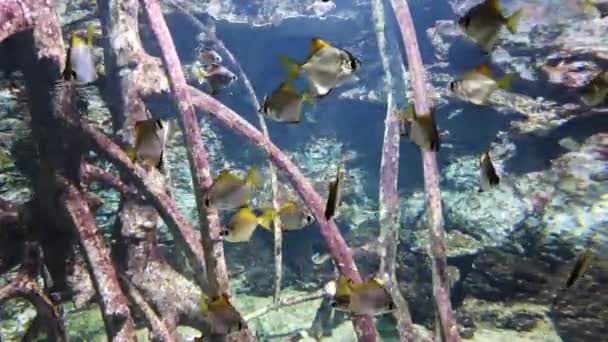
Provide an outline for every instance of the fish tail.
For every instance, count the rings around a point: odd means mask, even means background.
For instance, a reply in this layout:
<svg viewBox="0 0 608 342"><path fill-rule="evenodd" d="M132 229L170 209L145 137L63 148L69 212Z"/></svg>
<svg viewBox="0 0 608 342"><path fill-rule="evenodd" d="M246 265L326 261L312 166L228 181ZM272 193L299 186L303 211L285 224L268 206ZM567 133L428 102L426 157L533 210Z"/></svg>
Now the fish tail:
<svg viewBox="0 0 608 342"><path fill-rule="evenodd" d="M309 104L314 104L314 98L311 94L310 91L304 91L302 94L302 99L306 102L311 103Z"/></svg>
<svg viewBox="0 0 608 342"><path fill-rule="evenodd" d="M273 209L265 209L262 213L258 218L258 224L264 228L270 230L271 230L271 224L273 219L275 215L275 213Z"/></svg>
<svg viewBox="0 0 608 342"><path fill-rule="evenodd" d="M586 13L591 13L593 12L595 8L594 4L592 0L584 0L582 4L583 8L583 11Z"/></svg>
<svg viewBox="0 0 608 342"><path fill-rule="evenodd" d="M499 88L506 89L510 89L511 83L514 80L518 78L519 77L515 74L509 74L497 80L496 81L497 84Z"/></svg>
<svg viewBox="0 0 608 342"><path fill-rule="evenodd" d="M281 63L286 70L287 72L287 83L296 79L299 73L301 66L293 59L285 55L280 55L279 58Z"/></svg>
<svg viewBox="0 0 608 342"><path fill-rule="evenodd" d="M252 166L249 170L245 178L245 183L251 185L257 186L258 185L262 182L259 176L259 170L256 166Z"/></svg>
<svg viewBox="0 0 608 342"><path fill-rule="evenodd" d="M201 299L200 310L203 314L204 313L208 312L209 308L208 307L208 298L205 293L201 292Z"/></svg>
<svg viewBox="0 0 608 342"><path fill-rule="evenodd" d="M91 21L87 26L86 43L87 45L92 46L93 44L94 29L93 24Z"/></svg>
<svg viewBox="0 0 608 342"><path fill-rule="evenodd" d="M524 10L520 8L508 17L506 19L506 25L508 29L512 34L516 34L518 24Z"/></svg>

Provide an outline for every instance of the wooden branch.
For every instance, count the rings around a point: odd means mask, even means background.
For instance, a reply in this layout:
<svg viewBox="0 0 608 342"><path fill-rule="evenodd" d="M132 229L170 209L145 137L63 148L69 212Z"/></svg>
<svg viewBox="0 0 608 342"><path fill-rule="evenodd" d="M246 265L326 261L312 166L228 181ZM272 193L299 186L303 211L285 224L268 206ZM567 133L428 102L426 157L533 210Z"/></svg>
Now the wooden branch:
<svg viewBox="0 0 608 342"><path fill-rule="evenodd" d="M127 299L122 292L118 281L117 274L102 236L96 226L94 217L86 203L85 196L74 186L66 181L64 194L62 196L62 200L82 246L84 254L90 269L95 287L99 294L100 305L106 328L110 339L116 339L126 341L135 341L134 324L128 305Z"/></svg>
<svg viewBox="0 0 608 342"><path fill-rule="evenodd" d="M461 341L452 310L447 272L445 235L443 225L442 209L439 184L439 174L435 152L421 149L423 164L425 187L427 195L429 233L430 241L430 255L432 262L433 291L441 323L443 334L449 342ZM392 7L399 26L407 57L413 87L415 110L420 116L431 115L431 103L426 93L425 78L425 72L419 49L414 26L406 0L391 0Z"/></svg>
<svg viewBox="0 0 608 342"><path fill-rule="evenodd" d="M0 42L14 34L34 27L38 19L38 17L45 14L48 8L53 7L53 1L49 0L39 1L41 0L4 0L0 2Z"/></svg>
<svg viewBox="0 0 608 342"><path fill-rule="evenodd" d="M379 217L380 229L379 244L380 259L379 274L386 281L386 285L396 307L393 315L397 323L397 330L402 341L417 340L421 339L414 330L409 307L399 288L395 271L395 267L398 241L398 232L400 225L400 213L397 181L399 169L399 148L400 140L399 119L396 114L396 108L393 96L394 81L391 71L386 49L385 26L385 14L382 0L372 0L372 9L379 52L384 72L384 86L387 97L387 110L380 170Z"/></svg>
<svg viewBox="0 0 608 342"><path fill-rule="evenodd" d="M82 173L83 182L89 184L93 182L99 182L116 190L126 197L135 195L136 193L135 189L134 189L123 182L118 176L114 174L110 171L105 170L98 166L87 163L83 163L81 171Z"/></svg>
<svg viewBox="0 0 608 342"><path fill-rule="evenodd" d="M274 303L261 308L244 316L244 320L248 322L252 320L257 318L277 309L286 307L321 298L327 294L326 288L322 288L310 293L304 294L281 299L278 304Z"/></svg>
<svg viewBox="0 0 608 342"><path fill-rule="evenodd" d="M188 88L176 50L162 14L158 0L140 0L147 15L150 26L158 42L166 69L172 94L180 113L180 123L182 130L189 161L201 230L201 236L206 258L207 276L209 284L209 295L213 297L230 292L229 281L220 234L221 228L218 214L216 209L207 208L204 204L204 195L213 182L207 153L202 143L200 128L190 98Z"/></svg>
<svg viewBox="0 0 608 342"><path fill-rule="evenodd" d="M320 226L320 232L326 243L334 261L340 272L357 283L362 281L353 259L352 252L346 243L336 224L333 220L326 220L324 215L325 207L324 201L292 161L277 147L260 132L239 115L215 99L193 87L189 87L194 106L208 113L227 127L237 132L269 154L270 158L278 169L284 172L287 177L313 214ZM377 333L373 324L372 318L368 316L358 316L353 318L355 329L360 340L367 341L376 341Z"/></svg>
<svg viewBox="0 0 608 342"><path fill-rule="evenodd" d="M175 330L168 328L164 321L159 318L151 306L147 303L145 299L125 275L121 275L121 282L127 290L127 294L133 303L137 305L143 314L150 330L151 340L156 341L171 342L180 340Z"/></svg>

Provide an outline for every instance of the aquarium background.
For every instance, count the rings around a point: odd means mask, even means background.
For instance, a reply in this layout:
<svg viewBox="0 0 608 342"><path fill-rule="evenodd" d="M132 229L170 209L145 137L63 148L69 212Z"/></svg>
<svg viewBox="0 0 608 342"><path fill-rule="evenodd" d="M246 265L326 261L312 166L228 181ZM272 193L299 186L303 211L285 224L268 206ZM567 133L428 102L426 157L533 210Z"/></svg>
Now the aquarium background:
<svg viewBox="0 0 608 342"><path fill-rule="evenodd" d="M586 13L578 0L501 1L505 14L524 7L524 16L515 35L504 30L495 52L484 55L452 22L479 1L409 0L442 142L438 157L453 303L462 338L477 341L600 341L606 339L608 265L606 258L608 231L608 117L603 108L586 108L579 100L580 88L550 81L544 66L556 66L560 60L588 62L591 67L569 70L573 78L588 78L590 73L606 69L608 25L601 12ZM384 82L370 0L311 1L197 1L185 0L178 3L202 22L215 20L218 38L231 50L252 83L259 100L274 90L286 77L278 58L281 53L302 61L307 55L310 38L318 36L353 53L363 64L355 78L304 109L302 122L292 126L266 120L272 141L286 152L323 196L340 160L345 160L346 179L338 224L349 245L354 249L378 238L379 169L387 106ZM408 301L414 322L431 334L434 316L426 224L424 182L419 148L403 138L400 147L398 186L401 212L397 273L400 288ZM224 245L235 305L244 316L272 302L273 280L273 234L258 228L248 243ZM22 203L31 196L26 164L15 162L25 152L29 129L27 103L8 90L9 58L0 55L5 72L0 80L0 197ZM336 277L331 261L317 262L327 251L316 223L304 229L284 234L283 255L284 264L283 297L317 290ZM201 129L214 174L227 167L242 173L256 164L267 179L268 168L263 152L199 112ZM248 323L260 341L286 341L294 335L308 335L322 298L268 313ZM520 76L508 90L497 90L488 106L474 106L450 94L448 82L480 63L488 63L497 75L516 73ZM192 224L198 222L186 154L179 131L168 145L167 168L173 196ZM190 84L197 84L191 68L197 64L197 49L206 44L197 26L181 12L167 4L165 16ZM411 101L407 72L401 66L404 48L389 5L385 2L387 50L396 87L390 87L398 108L405 108ZM65 318L70 338L76 341L106 341L103 321L95 303L78 308L66 303ZM26 301L12 300L0 306L0 335L3 341L19 341L36 312ZM240 78L215 97L259 128L258 117ZM57 11L65 28L83 27L96 16L94 2L57 1ZM478 155L488 149L501 178L501 185L492 192L478 193ZM120 198L115 191L101 190L97 193L106 201L96 216L109 244ZM567 291L561 291L575 261L590 241L595 245L594 263L577 285ZM350 320L337 314L322 341L356 341ZM89 102L89 118L107 126L109 112L95 89L83 89ZM171 264L181 265L184 257L164 226L159 237ZM356 252L358 266L363 275L373 275L379 265L376 256ZM378 329L384 341L398 341L391 316L378 317ZM172 103L150 103L151 113L166 120L177 115ZM142 14L140 27L145 49L155 56L159 52ZM270 203L270 185L267 181L252 200L260 208ZM281 199L297 199L297 195L279 173ZM183 338L191 341L199 332L180 326ZM0 286L10 278L10 270L0 277ZM99 62L103 61L102 47L95 47ZM140 338L147 341L145 325L141 325ZM228 221L232 212L222 212L222 222ZM295 83L301 91L307 86L301 79ZM225 67L236 70L223 55Z"/></svg>

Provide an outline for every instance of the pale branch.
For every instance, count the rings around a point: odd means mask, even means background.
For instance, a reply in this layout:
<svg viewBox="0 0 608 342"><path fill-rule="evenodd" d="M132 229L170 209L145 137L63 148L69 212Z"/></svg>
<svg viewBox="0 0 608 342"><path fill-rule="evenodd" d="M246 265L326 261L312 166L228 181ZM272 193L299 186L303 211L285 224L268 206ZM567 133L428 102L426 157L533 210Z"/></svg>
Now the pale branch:
<svg viewBox="0 0 608 342"><path fill-rule="evenodd" d="M102 236L97 227L92 213L86 203L84 194L73 185L65 181L65 191L62 196L62 200L74 230L78 236L86 259L91 271L93 282L98 293L100 305L106 329L111 338L115 338L125 341L135 341L134 329L135 325L132 319L127 299L122 292L113 263Z"/></svg>
<svg viewBox="0 0 608 342"><path fill-rule="evenodd" d="M432 270L433 292L441 324L441 328L446 339L450 342L460 341L458 329L453 313L451 304L449 283L447 275L446 248L439 183L439 173L435 152L421 149L423 164L425 187L427 195L429 233L430 247L430 256L432 263ZM416 33L408 5L406 0L391 0L392 7L399 27L406 53L413 87L415 111L418 115L423 116L431 115L432 106L426 92L425 77L425 72L417 40Z"/></svg>
<svg viewBox="0 0 608 342"><path fill-rule="evenodd" d="M399 288L395 272L400 216L398 189L397 183L399 168L399 149L400 139L399 120L396 114L396 108L393 93L397 80L393 76L390 69L390 63L387 53L385 30L385 16L383 0L372 0L372 10L378 47L384 73L384 88L387 98L387 109L380 170L379 202L380 218L380 234L379 238L380 248L380 260L379 273L386 281L387 288L395 304L396 308L393 315L397 323L397 330L402 341L419 340L421 336L416 336L413 326L408 304Z"/></svg>
<svg viewBox="0 0 608 342"><path fill-rule="evenodd" d="M108 137L97 129L83 122L81 123L82 131L87 139L91 141L93 150L113 163L124 175L128 180L133 182L139 192L145 196L153 205L159 213L171 231L174 238L182 240L181 243L187 247L186 252L189 258L194 262L196 274L200 277L205 269L205 256L203 248L200 242L200 234L189 223L179 210L174 199L165 193L163 189L158 188L146 182L146 174L144 169L138 165L132 163L131 161L121 148ZM205 283L207 282L199 278L199 282Z"/></svg>
<svg viewBox="0 0 608 342"><path fill-rule="evenodd" d="M194 106L208 113L227 127L237 132L266 152L279 170L283 171L287 177L313 214L320 226L320 232L327 245L335 264L340 272L357 283L362 281L353 258L352 253L334 221L325 219L325 204L323 200L293 162L275 145L270 141L259 131L239 115L212 97L191 86L190 90ZM360 340L367 341L374 341L378 338L371 316L358 316L353 318L355 329Z"/></svg>
<svg viewBox="0 0 608 342"><path fill-rule="evenodd" d="M98 166L87 163L83 163L81 170L82 174L82 179L85 184L89 184L94 182L98 182L110 187L120 192L125 197L136 195L136 191L130 186L124 183L120 178L120 177L114 174L110 170L105 170Z"/></svg>
<svg viewBox="0 0 608 342"><path fill-rule="evenodd" d="M209 284L209 296L216 296L230 292L228 275L220 232L221 226L217 210L205 206L205 194L213 182L207 153L202 143L201 134L198 121L190 99L188 88L178 56L169 31L166 24L158 0L140 0L149 21L149 26L157 40L166 69L172 95L180 114L180 122L189 161L195 197L201 230L201 237L203 244L206 258L207 276Z"/></svg>
<svg viewBox="0 0 608 342"><path fill-rule="evenodd" d="M49 0L39 1L41 0L4 0L0 2L0 42L12 35L21 31L33 28L36 24L38 17L45 14L47 9L53 6L53 1Z"/></svg>
<svg viewBox="0 0 608 342"><path fill-rule="evenodd" d="M324 296L329 295L325 287L313 292L295 296L283 298L277 303L272 303L268 305L250 313L244 316L244 320L248 322L275 310L286 307L321 298Z"/></svg>
<svg viewBox="0 0 608 342"><path fill-rule="evenodd" d="M131 299L132 302L136 304L143 314L150 329L151 341L175 342L180 341L175 330L168 327L163 320L160 319L154 310L146 301L142 295L126 276L122 275L120 276L121 282L126 289L127 296Z"/></svg>

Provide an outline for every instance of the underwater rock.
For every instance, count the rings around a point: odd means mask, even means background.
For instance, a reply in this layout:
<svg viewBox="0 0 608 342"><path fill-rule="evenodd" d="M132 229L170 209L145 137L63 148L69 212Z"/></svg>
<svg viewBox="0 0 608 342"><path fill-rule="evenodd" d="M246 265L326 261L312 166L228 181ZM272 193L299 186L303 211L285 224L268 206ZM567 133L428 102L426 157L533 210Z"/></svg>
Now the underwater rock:
<svg viewBox="0 0 608 342"><path fill-rule="evenodd" d="M543 316L537 313L533 313L525 311L518 311L520 312L515 312L502 318L497 322L497 326L501 328L519 331L531 331L538 325L538 320L543 318Z"/></svg>

